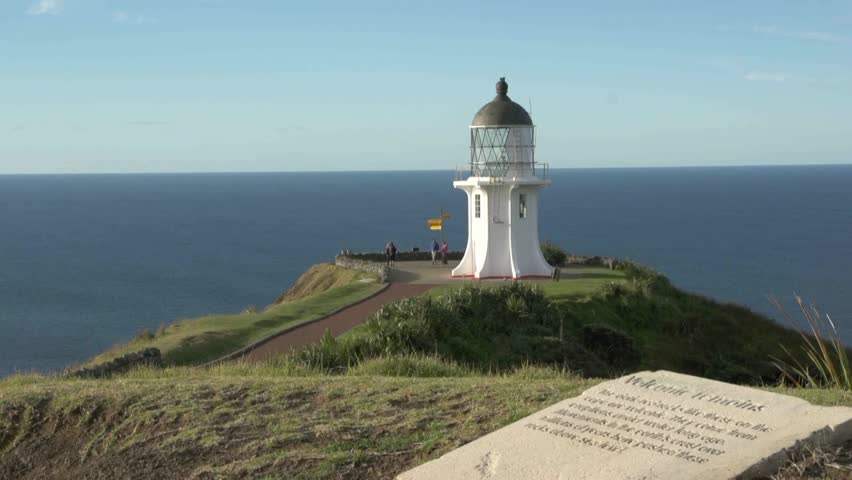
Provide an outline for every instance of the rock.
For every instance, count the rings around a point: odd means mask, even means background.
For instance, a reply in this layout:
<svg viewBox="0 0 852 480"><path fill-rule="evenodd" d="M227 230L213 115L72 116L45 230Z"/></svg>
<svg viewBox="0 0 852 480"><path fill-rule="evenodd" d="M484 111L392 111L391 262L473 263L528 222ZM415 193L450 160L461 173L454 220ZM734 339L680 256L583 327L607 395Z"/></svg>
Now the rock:
<svg viewBox="0 0 852 480"><path fill-rule="evenodd" d="M132 352L116 358L110 361L93 366L76 370L67 370L63 372L63 376L71 376L85 378L98 378L107 377L117 373L122 373L141 366L149 366L158 367L162 365L161 351L156 348L147 348L137 352Z"/></svg>
<svg viewBox="0 0 852 480"><path fill-rule="evenodd" d="M573 398L567 399L398 476L398 480L512 480L707 479L755 478L776 471L786 458L789 450L808 445L828 446L852 438L852 408L815 406L797 398L666 371L645 371L602 383Z"/></svg>

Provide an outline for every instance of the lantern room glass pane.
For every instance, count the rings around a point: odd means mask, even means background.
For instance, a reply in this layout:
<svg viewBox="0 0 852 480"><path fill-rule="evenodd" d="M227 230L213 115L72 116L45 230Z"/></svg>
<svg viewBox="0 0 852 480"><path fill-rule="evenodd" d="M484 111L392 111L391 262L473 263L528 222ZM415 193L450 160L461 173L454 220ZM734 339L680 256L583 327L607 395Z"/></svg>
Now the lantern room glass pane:
<svg viewBox="0 0 852 480"><path fill-rule="evenodd" d="M512 126L510 127L488 127L471 129L471 172L476 176L500 176L533 174L534 152L534 126Z"/></svg>

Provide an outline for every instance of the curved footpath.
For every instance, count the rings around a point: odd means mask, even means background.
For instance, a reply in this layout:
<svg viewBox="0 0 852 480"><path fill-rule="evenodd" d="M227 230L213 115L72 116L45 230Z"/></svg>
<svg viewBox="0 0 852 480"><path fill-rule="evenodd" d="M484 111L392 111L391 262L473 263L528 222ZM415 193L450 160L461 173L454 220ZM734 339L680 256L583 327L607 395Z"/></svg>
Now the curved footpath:
<svg viewBox="0 0 852 480"><path fill-rule="evenodd" d="M386 289L375 295L348 307L323 319L305 324L286 331L280 335L273 337L240 356L235 360L256 361L262 361L279 354L288 352L318 341L327 329L334 336L339 336L354 327L364 322L384 305L401 299L419 295L431 289L434 285L427 284L391 283Z"/></svg>

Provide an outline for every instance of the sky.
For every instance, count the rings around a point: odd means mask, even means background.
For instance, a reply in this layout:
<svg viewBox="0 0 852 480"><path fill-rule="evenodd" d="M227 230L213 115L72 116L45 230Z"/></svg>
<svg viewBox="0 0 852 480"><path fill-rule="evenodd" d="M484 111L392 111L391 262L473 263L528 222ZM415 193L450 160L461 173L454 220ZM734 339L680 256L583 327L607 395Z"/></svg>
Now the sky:
<svg viewBox="0 0 852 480"><path fill-rule="evenodd" d="M537 159L555 168L852 163L852 1L724 1L455 1L113 0L1 0L0 5L0 173L429 170L452 169L469 161L468 125L479 108L494 97L494 85L500 76L507 77L510 98L530 109L538 134Z"/></svg>

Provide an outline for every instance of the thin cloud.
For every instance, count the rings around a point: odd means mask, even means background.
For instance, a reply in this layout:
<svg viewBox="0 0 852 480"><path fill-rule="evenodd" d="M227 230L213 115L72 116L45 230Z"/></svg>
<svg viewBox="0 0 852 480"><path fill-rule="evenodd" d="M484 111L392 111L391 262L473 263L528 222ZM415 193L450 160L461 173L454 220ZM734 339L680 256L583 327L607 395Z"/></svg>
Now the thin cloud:
<svg viewBox="0 0 852 480"><path fill-rule="evenodd" d="M57 15L62 12L64 4L64 0L37 0L27 9L26 13L30 15Z"/></svg>
<svg viewBox="0 0 852 480"><path fill-rule="evenodd" d="M277 127L273 130L279 133L286 133L304 131L308 129L304 126L294 125L296 126L291 126Z"/></svg>
<svg viewBox="0 0 852 480"><path fill-rule="evenodd" d="M834 43L844 43L849 40L844 37L830 33L820 32L798 32L798 38Z"/></svg>
<svg viewBox="0 0 852 480"><path fill-rule="evenodd" d="M770 34L774 34L779 33L778 27L769 25L756 25L752 27L752 31L756 33Z"/></svg>
<svg viewBox="0 0 852 480"><path fill-rule="evenodd" d="M752 27L752 32L765 35L799 39L809 41L815 41L827 43L850 43L852 39L832 33L816 31L798 31L786 30L774 25L756 25Z"/></svg>
<svg viewBox="0 0 852 480"><path fill-rule="evenodd" d="M790 75L785 73L774 73L758 71L751 71L744 75L744 79L750 81L755 81L774 82L779 83L784 82L790 79Z"/></svg>
<svg viewBox="0 0 852 480"><path fill-rule="evenodd" d="M124 11L117 11L113 13L113 21L117 23L137 25L157 23L155 18L149 17L142 15Z"/></svg>
<svg viewBox="0 0 852 480"><path fill-rule="evenodd" d="M134 120L127 123L130 125L148 127L159 126L163 126L168 125L168 122L160 120Z"/></svg>

